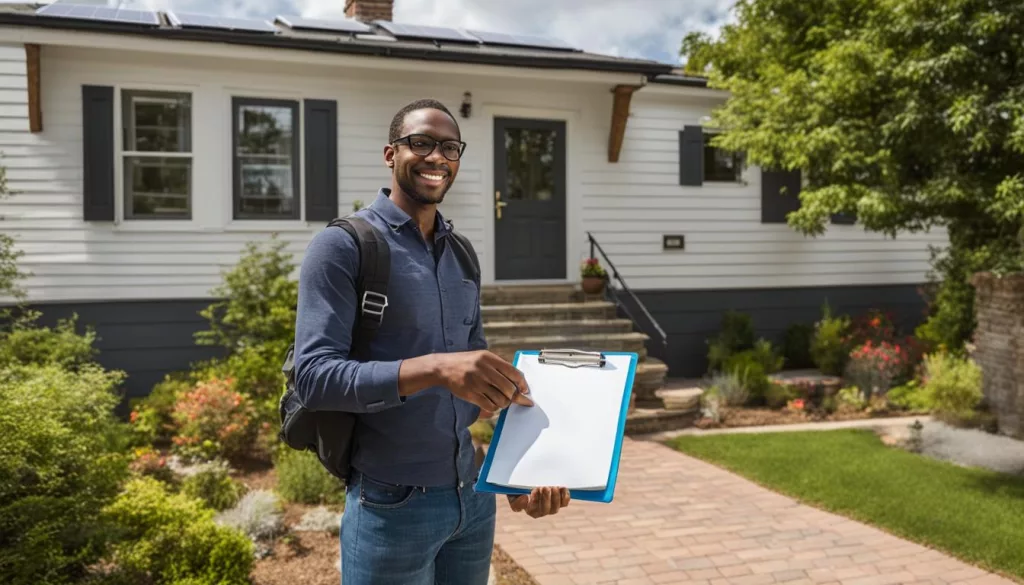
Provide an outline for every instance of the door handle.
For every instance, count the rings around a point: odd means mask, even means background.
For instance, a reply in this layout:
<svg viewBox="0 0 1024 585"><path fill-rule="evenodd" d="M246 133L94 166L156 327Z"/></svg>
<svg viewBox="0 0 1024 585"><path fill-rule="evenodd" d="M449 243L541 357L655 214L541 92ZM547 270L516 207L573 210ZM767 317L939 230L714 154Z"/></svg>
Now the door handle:
<svg viewBox="0 0 1024 585"><path fill-rule="evenodd" d="M501 200L501 196L500 191L495 191L495 202L496 216L499 221L502 217L502 209L509 204Z"/></svg>

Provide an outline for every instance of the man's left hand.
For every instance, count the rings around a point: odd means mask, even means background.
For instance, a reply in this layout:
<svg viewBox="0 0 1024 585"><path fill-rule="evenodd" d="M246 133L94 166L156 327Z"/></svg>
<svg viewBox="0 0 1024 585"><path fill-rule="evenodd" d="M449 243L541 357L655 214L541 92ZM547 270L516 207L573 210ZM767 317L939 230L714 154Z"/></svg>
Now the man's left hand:
<svg viewBox="0 0 1024 585"><path fill-rule="evenodd" d="M516 512L526 511L529 516L536 518L556 514L560 509L569 505L570 497L568 489L563 487L539 487L533 489L529 495L509 496L510 508Z"/></svg>

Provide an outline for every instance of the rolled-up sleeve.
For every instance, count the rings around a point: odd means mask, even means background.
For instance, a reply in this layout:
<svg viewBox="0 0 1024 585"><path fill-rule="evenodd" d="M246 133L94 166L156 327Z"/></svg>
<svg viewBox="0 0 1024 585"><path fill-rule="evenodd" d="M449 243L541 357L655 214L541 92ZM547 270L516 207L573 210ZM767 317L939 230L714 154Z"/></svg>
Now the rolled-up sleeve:
<svg viewBox="0 0 1024 585"><path fill-rule="evenodd" d="M399 394L399 372L401 360L360 362L350 358L353 328L358 308L356 281L359 264L359 249L352 237L343 229L331 227L317 234L310 243L302 262L299 273L294 362L295 366L295 391L304 406L311 410L363 413L380 411L401 405L405 401Z"/></svg>

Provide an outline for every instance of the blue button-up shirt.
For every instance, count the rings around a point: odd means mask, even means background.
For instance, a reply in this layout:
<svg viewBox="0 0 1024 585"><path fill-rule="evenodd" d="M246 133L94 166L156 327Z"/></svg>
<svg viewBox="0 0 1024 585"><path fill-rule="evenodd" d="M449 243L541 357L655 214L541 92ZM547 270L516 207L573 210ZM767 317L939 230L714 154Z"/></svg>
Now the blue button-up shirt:
<svg viewBox="0 0 1024 585"><path fill-rule="evenodd" d="M483 349L487 348L480 319L480 282L464 272L449 241L449 226L438 212L432 242L427 242L415 222L388 198L390 190L382 189L369 207L356 213L377 228L390 246L391 264L387 309L371 346L368 361L360 362L348 358L358 303L356 285L360 258L357 244L345 230L331 227L313 236L300 267L295 347L295 390L306 408L314 410L338 410L357 413L352 464L355 469L378 481L411 486L448 486L475 481L476 470L474 452L468 427L479 417L479 408L454 396L444 387L433 387L404 398L398 394L398 375L402 360L428 354Z"/></svg>

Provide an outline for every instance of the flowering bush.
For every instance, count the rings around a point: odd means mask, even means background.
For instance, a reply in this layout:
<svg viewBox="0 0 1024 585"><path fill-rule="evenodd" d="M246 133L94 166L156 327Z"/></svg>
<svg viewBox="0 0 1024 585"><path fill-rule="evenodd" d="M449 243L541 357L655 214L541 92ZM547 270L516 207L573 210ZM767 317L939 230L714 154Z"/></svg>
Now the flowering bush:
<svg viewBox="0 0 1024 585"><path fill-rule="evenodd" d="M183 393L175 405L172 417L177 426L177 432L172 441L176 452L187 458L210 459L220 456L229 459L236 459L245 454L253 443L258 428L254 409L249 398L235 391L232 379L213 379L196 385L191 391Z"/></svg>
<svg viewBox="0 0 1024 585"><path fill-rule="evenodd" d="M913 370L914 365L913 354L904 346L886 341L877 344L870 339L851 352L847 368L846 377L850 383L858 388L869 398L873 395L884 395L895 385L902 383Z"/></svg>
<svg viewBox="0 0 1024 585"><path fill-rule="evenodd" d="M794 399L787 402L787 409L791 411L800 412L804 411L806 405L804 399L797 398L799 399Z"/></svg>
<svg viewBox="0 0 1024 585"><path fill-rule="evenodd" d="M604 278L607 274L604 268L600 264L597 258L590 257L584 260L581 264L581 276L586 277L595 277Z"/></svg>

